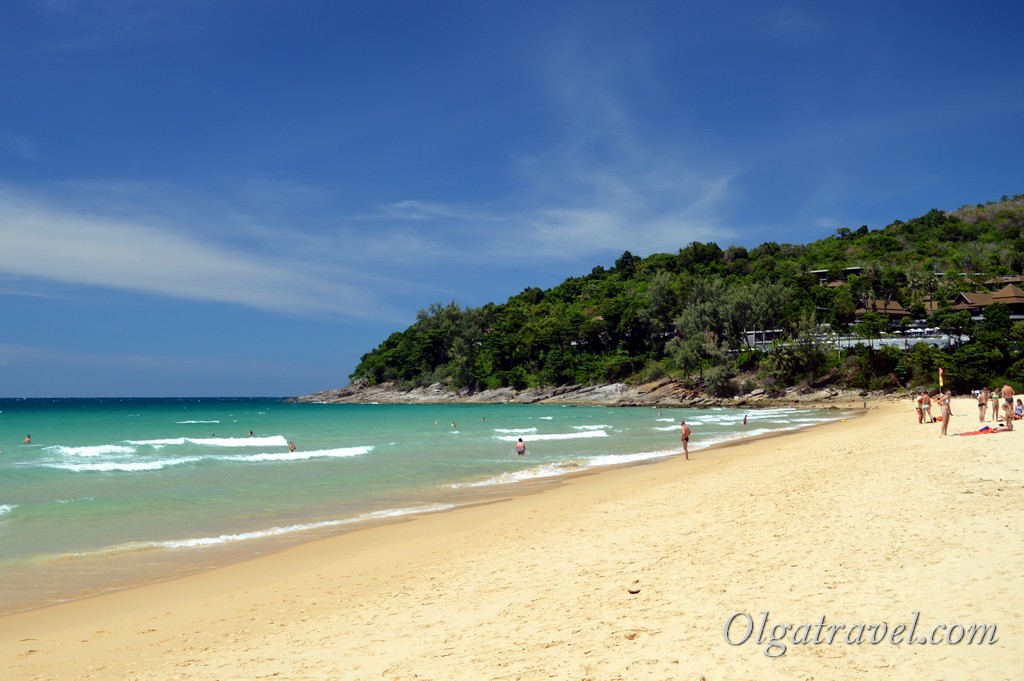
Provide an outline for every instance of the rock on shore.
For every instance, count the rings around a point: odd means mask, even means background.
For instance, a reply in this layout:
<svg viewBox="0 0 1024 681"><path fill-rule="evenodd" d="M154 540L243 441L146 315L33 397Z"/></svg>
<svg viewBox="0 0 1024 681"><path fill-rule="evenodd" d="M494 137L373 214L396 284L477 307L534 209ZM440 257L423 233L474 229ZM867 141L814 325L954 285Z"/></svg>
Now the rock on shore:
<svg viewBox="0 0 1024 681"><path fill-rule="evenodd" d="M423 404L455 403L478 404L565 404L606 406L697 407L726 406L766 407L793 404L839 406L847 407L861 405L865 394L854 391L845 391L829 388L808 392L790 388L781 396L768 396L762 389L731 398L713 397L685 387L678 380L665 379L635 386L618 383L592 386L572 385L544 388L530 388L518 391L511 388L478 391L456 390L438 383L425 387L406 389L392 382L372 385L360 380L342 388L327 390L296 398L298 402L338 403Z"/></svg>

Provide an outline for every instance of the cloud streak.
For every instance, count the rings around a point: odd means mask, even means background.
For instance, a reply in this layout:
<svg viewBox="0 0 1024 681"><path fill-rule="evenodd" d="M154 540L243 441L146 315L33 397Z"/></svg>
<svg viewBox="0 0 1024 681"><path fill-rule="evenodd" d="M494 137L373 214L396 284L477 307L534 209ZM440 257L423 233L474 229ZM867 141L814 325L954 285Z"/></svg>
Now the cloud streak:
<svg viewBox="0 0 1024 681"><path fill-rule="evenodd" d="M0 272L10 276L114 288L184 299L233 304L280 312L311 315L328 313L363 317L378 316L384 304L362 289L339 279L307 274L305 264L285 254L279 259L240 250L181 230L56 208L44 201L0 189L0 239L6 246L0 253Z"/></svg>

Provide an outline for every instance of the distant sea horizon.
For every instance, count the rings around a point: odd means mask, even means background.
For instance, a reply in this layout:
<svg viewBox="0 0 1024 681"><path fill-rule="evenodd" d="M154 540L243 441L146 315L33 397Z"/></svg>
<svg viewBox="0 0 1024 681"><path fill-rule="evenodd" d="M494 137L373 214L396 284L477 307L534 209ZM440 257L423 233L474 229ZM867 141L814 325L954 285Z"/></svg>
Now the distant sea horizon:
<svg viewBox="0 0 1024 681"><path fill-rule="evenodd" d="M532 489L575 473L680 456L679 423L684 419L692 426L691 454L718 443L812 426L845 417L835 409L686 409L519 404L331 404L294 402L292 397L0 398L0 615L195 572L364 526L447 510ZM514 452L520 437L527 447L524 457Z"/></svg>

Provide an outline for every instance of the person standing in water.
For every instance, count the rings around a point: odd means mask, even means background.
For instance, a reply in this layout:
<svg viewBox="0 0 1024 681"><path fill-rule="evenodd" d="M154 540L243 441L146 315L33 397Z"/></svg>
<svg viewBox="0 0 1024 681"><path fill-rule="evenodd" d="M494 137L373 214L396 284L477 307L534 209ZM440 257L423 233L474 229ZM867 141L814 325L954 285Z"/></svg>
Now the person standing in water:
<svg viewBox="0 0 1024 681"><path fill-rule="evenodd" d="M685 459L689 461L688 452L688 442L689 438L692 433L692 430L686 423L684 419L681 423L681 439L683 446Z"/></svg>
<svg viewBox="0 0 1024 681"><path fill-rule="evenodd" d="M515 447L517 456L525 456L526 446L522 438L519 438Z"/></svg>

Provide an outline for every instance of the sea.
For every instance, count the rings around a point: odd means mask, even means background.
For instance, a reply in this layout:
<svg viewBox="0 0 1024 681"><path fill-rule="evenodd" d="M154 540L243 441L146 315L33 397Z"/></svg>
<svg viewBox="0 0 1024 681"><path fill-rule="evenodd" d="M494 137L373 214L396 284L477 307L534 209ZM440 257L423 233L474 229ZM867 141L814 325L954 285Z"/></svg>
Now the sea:
<svg viewBox="0 0 1024 681"><path fill-rule="evenodd" d="M0 399L0 615L190 574L369 525L399 521L531 491L580 473L681 456L680 420L692 426L691 455L714 444L812 426L846 417L837 410L782 408L743 411L729 408L671 409L551 405L405 405L300 403L281 398ZM519 437L526 443L525 456L514 452Z"/></svg>

